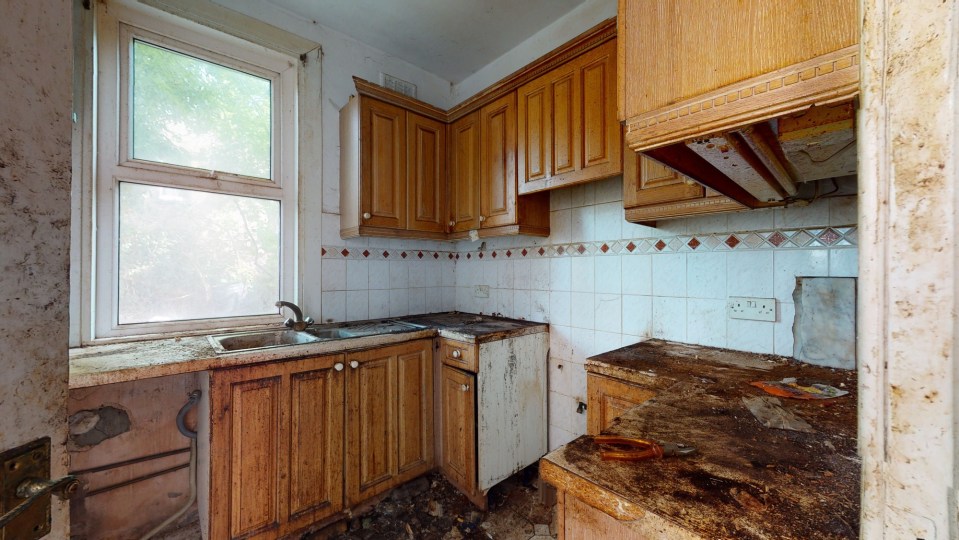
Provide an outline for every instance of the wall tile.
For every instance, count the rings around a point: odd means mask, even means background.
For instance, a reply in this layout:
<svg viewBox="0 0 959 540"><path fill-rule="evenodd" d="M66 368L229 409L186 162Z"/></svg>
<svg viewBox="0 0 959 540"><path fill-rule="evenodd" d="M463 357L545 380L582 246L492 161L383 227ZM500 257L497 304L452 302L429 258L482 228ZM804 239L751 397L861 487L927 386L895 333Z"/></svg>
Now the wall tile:
<svg viewBox="0 0 959 540"><path fill-rule="evenodd" d="M571 269L571 290L577 292L593 292L595 287L595 276L594 261L597 257L578 256L578 257L564 258L570 263ZM551 273L555 267L551 266Z"/></svg>
<svg viewBox="0 0 959 540"><path fill-rule="evenodd" d="M512 288L505 288L503 289L495 289L496 302L495 307L495 312L499 313L507 317L516 317L513 304L514 297Z"/></svg>
<svg viewBox="0 0 959 540"><path fill-rule="evenodd" d="M569 208L564 210L558 210L550 212L550 242L560 244L571 242L572 212Z"/></svg>
<svg viewBox="0 0 959 540"><path fill-rule="evenodd" d="M754 210L731 213L727 215L728 232L738 232L771 229L775 227L775 216L773 208L763 210Z"/></svg>
<svg viewBox="0 0 959 540"><path fill-rule="evenodd" d="M388 261L369 261L369 289L388 289L390 284L390 270Z"/></svg>
<svg viewBox="0 0 959 540"><path fill-rule="evenodd" d="M408 291L408 314L421 314L426 312L426 289L422 288L410 288Z"/></svg>
<svg viewBox="0 0 959 540"><path fill-rule="evenodd" d="M690 298L726 299L727 281L726 253L715 252L713 253L696 253L687 255L687 293Z"/></svg>
<svg viewBox="0 0 959 540"><path fill-rule="evenodd" d="M390 290L386 289L371 289L369 292L369 318L378 318L390 316Z"/></svg>
<svg viewBox="0 0 959 540"><path fill-rule="evenodd" d="M595 206L587 206L585 207L575 207L572 209L571 242L583 242L592 241L595 237Z"/></svg>
<svg viewBox="0 0 959 540"><path fill-rule="evenodd" d="M549 368L549 391L572 397L580 401L585 401L586 393L586 372L583 364L559 358L553 358L551 357L548 362Z"/></svg>
<svg viewBox="0 0 959 540"><path fill-rule="evenodd" d="M739 296L769 298L773 297L773 273L769 270L773 269L773 253L769 251L744 251L727 254L727 295L732 296Z"/></svg>
<svg viewBox="0 0 959 540"><path fill-rule="evenodd" d="M858 249L835 249L830 251L829 256L829 275L832 277L858 277Z"/></svg>
<svg viewBox="0 0 959 540"><path fill-rule="evenodd" d="M599 204L611 202L621 202L623 199L623 183L622 176L615 177L600 181L595 183L595 203ZM620 207L622 210L622 203Z"/></svg>
<svg viewBox="0 0 959 540"><path fill-rule="evenodd" d="M728 214L713 214L711 215L700 216L688 219L687 228L687 234L693 235L696 234L722 232L730 230L728 223Z"/></svg>
<svg viewBox="0 0 959 540"><path fill-rule="evenodd" d="M687 275L686 262L687 254L664 254L652 256L653 295L666 296L685 297L687 293L687 286L686 279Z"/></svg>
<svg viewBox="0 0 959 540"><path fill-rule="evenodd" d="M581 363L585 363L586 359L592 356L596 353L595 346L595 332L591 329L573 327L571 332L572 340L572 360Z"/></svg>
<svg viewBox="0 0 959 540"><path fill-rule="evenodd" d="M513 293L513 315L517 318L527 320L531 319L531 292L527 290L516 289L512 291Z"/></svg>
<svg viewBox="0 0 959 540"><path fill-rule="evenodd" d="M654 297L652 304L652 336L658 338L674 341L685 342L686 338L687 313L686 298L662 297Z"/></svg>
<svg viewBox="0 0 959 540"><path fill-rule="evenodd" d="M721 299L709 299L689 298L687 305L687 339L689 343L718 347L726 347L727 322L726 301Z"/></svg>
<svg viewBox="0 0 959 540"><path fill-rule="evenodd" d="M553 324L559 324L554 321L550 321L549 317L550 295L549 291L535 291L531 291L531 308L529 320L540 322L550 322Z"/></svg>
<svg viewBox="0 0 959 540"><path fill-rule="evenodd" d="M514 274L514 286L516 290L530 289L532 288L531 281L531 261L522 259L519 259L513 262Z"/></svg>
<svg viewBox="0 0 959 540"><path fill-rule="evenodd" d="M321 286L324 293L327 291L341 291L346 289L346 260L325 260L322 264L322 281Z"/></svg>
<svg viewBox="0 0 959 540"><path fill-rule="evenodd" d="M595 329L598 331L608 332L618 334L622 332L622 296L618 294L597 294L595 297Z"/></svg>
<svg viewBox="0 0 959 540"><path fill-rule="evenodd" d="M582 328L593 329L595 321L594 293L589 293L575 292L571 294L571 323L573 327Z"/></svg>
<svg viewBox="0 0 959 540"><path fill-rule="evenodd" d="M603 256L591 257L595 262L594 266L595 278L595 292L600 293L607 293L618 294L622 292L622 258L618 255L607 255Z"/></svg>
<svg viewBox="0 0 959 540"><path fill-rule="evenodd" d="M549 340L550 348L549 354L553 357L564 360L570 360L573 358L572 339L572 328L567 326L551 324Z"/></svg>
<svg viewBox="0 0 959 540"><path fill-rule="evenodd" d="M829 206L828 201L823 201L819 204L813 204L806 206L792 206L774 209L775 221L776 228L793 228L806 227L825 226L829 224Z"/></svg>
<svg viewBox="0 0 959 540"><path fill-rule="evenodd" d="M858 222L858 198L854 196L848 196L846 197L837 197L828 199L829 203L829 224L832 226L841 226L855 224Z"/></svg>
<svg viewBox="0 0 959 540"><path fill-rule="evenodd" d="M594 334L594 354L599 354L618 349L622 346L622 334L609 332L599 331L597 330Z"/></svg>
<svg viewBox="0 0 959 540"><path fill-rule="evenodd" d="M346 320L346 291L331 291L329 292L323 292L322 299L322 321L341 322Z"/></svg>
<svg viewBox="0 0 959 540"><path fill-rule="evenodd" d="M570 291L572 282L571 275L571 268L572 260L568 257L558 257L549 259L549 290L556 291Z"/></svg>
<svg viewBox="0 0 959 540"><path fill-rule="evenodd" d="M595 204L595 182L575 185L570 188L571 200L571 206L574 207L590 206Z"/></svg>
<svg viewBox="0 0 959 540"><path fill-rule="evenodd" d="M623 238L623 227L622 225L625 221L624 209L621 201L595 205L595 228L592 240L599 240L618 239Z"/></svg>
<svg viewBox="0 0 959 540"><path fill-rule="evenodd" d="M553 291L549 293L549 322L552 324L567 325L571 325L571 313L570 309L571 303L571 293L562 291Z"/></svg>
<svg viewBox="0 0 959 540"><path fill-rule="evenodd" d="M779 306L779 317L774 329L774 349L775 354L792 357L794 341L793 328L795 314L795 307L793 303L781 303Z"/></svg>
<svg viewBox="0 0 959 540"><path fill-rule="evenodd" d="M509 260L496 261L497 273L497 281L496 286L499 288L507 288L511 289L514 288L514 262Z"/></svg>
<svg viewBox="0 0 959 540"><path fill-rule="evenodd" d="M405 261L390 261L390 289L404 289L409 287L409 263Z"/></svg>
<svg viewBox="0 0 959 540"><path fill-rule="evenodd" d="M349 260L346 263L346 288L350 291L365 291L370 288L369 275L371 261Z"/></svg>
<svg viewBox="0 0 959 540"><path fill-rule="evenodd" d="M622 320L622 330L624 334L636 336L647 337L652 336L652 297L648 296L630 295L623 295L622 300L622 307L623 311Z"/></svg>
<svg viewBox="0 0 959 540"><path fill-rule="evenodd" d="M530 261L530 271L531 281L530 288L534 290L542 290L546 291L550 290L550 259L534 259ZM565 290L569 290L568 285Z"/></svg>
<svg viewBox="0 0 959 540"><path fill-rule="evenodd" d="M727 319L727 344L729 348L743 351L770 354L774 353L774 336L775 324L770 322L733 319Z"/></svg>
<svg viewBox="0 0 959 540"><path fill-rule="evenodd" d="M409 289L391 289L390 294L389 309L391 317L404 316L409 314Z"/></svg>
<svg viewBox="0 0 959 540"><path fill-rule="evenodd" d="M554 189L550 193L550 208L553 210L561 210L570 208L571 204L571 197L570 188Z"/></svg>
<svg viewBox="0 0 959 540"><path fill-rule="evenodd" d="M774 253L774 290L775 298L780 302L793 302L792 295L796 285L796 277L801 276L805 277L828 276L829 250L815 249L813 250L785 250Z"/></svg>
<svg viewBox="0 0 959 540"><path fill-rule="evenodd" d="M346 320L351 321L365 320L370 318L369 313L369 290L346 291Z"/></svg>
<svg viewBox="0 0 959 540"><path fill-rule="evenodd" d="M548 430L548 448L550 452L567 444L583 434L575 434L572 432L558 426L549 425Z"/></svg>
<svg viewBox="0 0 959 540"><path fill-rule="evenodd" d="M624 294L647 295L652 294L652 256L648 255L631 254L622 256L622 291Z"/></svg>

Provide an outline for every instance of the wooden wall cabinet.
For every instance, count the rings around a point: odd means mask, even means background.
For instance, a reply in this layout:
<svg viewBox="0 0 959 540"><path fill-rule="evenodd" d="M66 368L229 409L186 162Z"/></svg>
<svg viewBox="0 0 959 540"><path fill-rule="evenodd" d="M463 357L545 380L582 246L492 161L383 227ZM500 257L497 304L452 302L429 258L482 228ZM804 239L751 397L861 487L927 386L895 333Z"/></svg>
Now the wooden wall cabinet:
<svg viewBox="0 0 959 540"><path fill-rule="evenodd" d="M394 103L392 94L385 94L385 90L367 90L368 83L357 81L359 95L353 97L340 113L341 168L340 203L342 238L365 235L446 239L446 200L447 162L445 113L420 102Z"/></svg>
<svg viewBox="0 0 959 540"><path fill-rule="evenodd" d="M209 460L209 492L202 505L209 505L209 538L238 539L277 538L339 513L343 508L343 450L344 392L343 355L335 355L213 371L209 376L207 390L209 397L209 447L205 453Z"/></svg>
<svg viewBox="0 0 959 540"><path fill-rule="evenodd" d="M624 172L623 201L626 221L653 225L657 220L742 210L746 207L651 159L627 150L628 154L624 157Z"/></svg>
<svg viewBox="0 0 959 540"><path fill-rule="evenodd" d="M617 20L619 118L626 123L627 143L634 151L643 151L755 123L806 109L811 105L847 101L857 96L859 85L859 27L858 4L855 0L798 0L785 3L771 3L764 0L747 0L731 3L720 0L653 0L646 2L620 1Z"/></svg>
<svg viewBox="0 0 959 540"><path fill-rule="evenodd" d="M627 411L655 396L653 391L638 385L596 374L587 374L587 434L592 435L598 434L610 425L612 421Z"/></svg>
<svg viewBox="0 0 959 540"><path fill-rule="evenodd" d="M616 117L616 43L614 39L586 52L563 65L518 88L518 154L519 194L526 194L601 179L622 173L622 132Z"/></svg>
<svg viewBox="0 0 959 540"><path fill-rule="evenodd" d="M396 345L347 354L347 416L346 491L347 505L352 506L427 472L433 467L433 395L432 340L421 340Z"/></svg>
<svg viewBox="0 0 959 540"><path fill-rule="evenodd" d="M480 151L481 141L479 115L478 110L455 121L449 127L449 168L450 172L449 185L450 217L449 226L452 233L462 233L479 228L480 203L479 205L481 164Z"/></svg>

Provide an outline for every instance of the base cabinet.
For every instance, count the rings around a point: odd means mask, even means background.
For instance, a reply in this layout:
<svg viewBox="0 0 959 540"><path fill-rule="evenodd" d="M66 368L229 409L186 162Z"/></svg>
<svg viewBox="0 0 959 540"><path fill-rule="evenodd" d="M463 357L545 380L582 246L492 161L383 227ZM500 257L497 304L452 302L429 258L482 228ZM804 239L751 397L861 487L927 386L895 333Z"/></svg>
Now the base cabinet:
<svg viewBox="0 0 959 540"><path fill-rule="evenodd" d="M209 457L208 538L225 539L274 538L288 534L333 515L343 509L342 477L344 380L341 354L257 366L218 370L209 375L209 444L212 452L200 452Z"/></svg>
<svg viewBox="0 0 959 540"><path fill-rule="evenodd" d="M441 392L441 405L443 410L442 433L442 455L441 470L450 482L464 493L472 493L476 491L476 480L475 397L475 375L449 366L443 365L442 369Z"/></svg>
<svg viewBox="0 0 959 540"><path fill-rule="evenodd" d="M587 374L587 393L588 397L587 412L587 434L592 435L598 434L609 426L611 422L630 409L654 397L656 393L649 389L623 381L595 374Z"/></svg>
<svg viewBox="0 0 959 540"><path fill-rule="evenodd" d="M346 492L348 505L352 506L427 472L433 467L433 402L432 341L420 340L394 346L351 353L347 357L347 423Z"/></svg>

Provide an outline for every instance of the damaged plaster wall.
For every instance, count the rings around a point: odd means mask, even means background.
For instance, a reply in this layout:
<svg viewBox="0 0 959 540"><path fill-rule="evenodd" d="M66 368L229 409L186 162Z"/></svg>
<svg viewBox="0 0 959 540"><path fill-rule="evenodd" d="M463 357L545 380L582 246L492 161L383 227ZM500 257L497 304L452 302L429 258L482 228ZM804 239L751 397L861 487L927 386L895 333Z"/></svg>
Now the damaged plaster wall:
<svg viewBox="0 0 959 540"><path fill-rule="evenodd" d="M66 0L40 0L19 5L0 21L0 72L3 78L0 113L0 296L0 321L0 411L0 451L12 448L43 436L51 436L53 447L51 470L54 477L66 474L67 456L63 446L66 436L66 401L68 370L68 279L70 222L72 62L71 25L71 3ZM54 501L52 538L68 537L67 504Z"/></svg>
<svg viewBox="0 0 959 540"><path fill-rule="evenodd" d="M959 159L959 6L956 1L922 2L921 7L888 0L863 0L862 104L859 131L861 250L858 345L860 398L859 448L863 460L862 537L872 539L945 539L959 536L956 492L957 412L957 285L957 174Z"/></svg>

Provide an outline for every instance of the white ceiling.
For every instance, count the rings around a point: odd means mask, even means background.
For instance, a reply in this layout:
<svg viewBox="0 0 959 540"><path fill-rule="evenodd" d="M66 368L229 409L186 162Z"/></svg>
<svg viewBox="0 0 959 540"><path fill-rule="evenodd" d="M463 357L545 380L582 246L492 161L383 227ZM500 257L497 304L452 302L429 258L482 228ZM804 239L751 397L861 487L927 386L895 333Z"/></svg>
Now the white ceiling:
<svg viewBox="0 0 959 540"><path fill-rule="evenodd" d="M267 0L272 4L296 15L339 31L376 48L400 58L456 84L510 50L526 39L584 2L586 0Z"/></svg>

